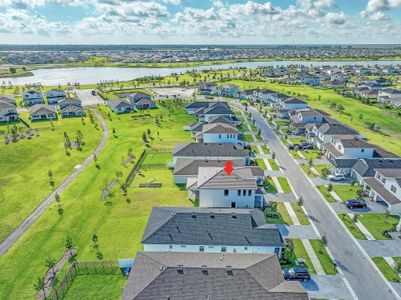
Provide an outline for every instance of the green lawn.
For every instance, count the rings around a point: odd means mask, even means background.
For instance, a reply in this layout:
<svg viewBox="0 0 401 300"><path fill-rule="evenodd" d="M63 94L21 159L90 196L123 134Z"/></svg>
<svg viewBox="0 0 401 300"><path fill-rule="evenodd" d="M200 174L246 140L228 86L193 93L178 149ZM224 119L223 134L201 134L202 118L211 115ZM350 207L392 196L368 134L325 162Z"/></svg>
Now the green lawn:
<svg viewBox="0 0 401 300"><path fill-rule="evenodd" d="M276 161L277 160L272 159L268 159L268 161L272 169L272 170L277 171L280 169Z"/></svg>
<svg viewBox="0 0 401 300"><path fill-rule="evenodd" d="M301 158L298 153L297 151L293 150L289 150L289 153L295 158L293 159L300 160Z"/></svg>
<svg viewBox="0 0 401 300"><path fill-rule="evenodd" d="M255 142L252 135L248 134L244 134L243 137L244 141L249 142Z"/></svg>
<svg viewBox="0 0 401 300"><path fill-rule="evenodd" d="M288 146L288 141L285 137L281 137L281 139L282 143L286 146Z"/></svg>
<svg viewBox="0 0 401 300"><path fill-rule="evenodd" d="M271 206L265 209L264 211L267 223L274 224L284 224L291 225L292 223L291 219L284 205L284 203L280 202L271 202Z"/></svg>
<svg viewBox="0 0 401 300"><path fill-rule="evenodd" d="M266 192L271 193L277 193L277 189L275 184L273 180L271 179L273 178L268 178L264 180L264 187L266 191Z"/></svg>
<svg viewBox="0 0 401 300"><path fill-rule="evenodd" d="M309 166L307 164L303 163L301 164L300 165L300 166L305 173L311 178L316 178L317 176L311 171Z"/></svg>
<svg viewBox="0 0 401 300"><path fill-rule="evenodd" d="M266 164L265 163L262 158L256 158L255 160L258 166L263 170L267 170Z"/></svg>
<svg viewBox="0 0 401 300"><path fill-rule="evenodd" d="M261 146L264 153L265 154L270 154L270 150L266 145L262 145L264 146Z"/></svg>
<svg viewBox="0 0 401 300"><path fill-rule="evenodd" d="M318 165L313 165L313 166L320 175L321 176L323 176L323 170L325 169L329 169L329 165L325 164L316 164Z"/></svg>
<svg viewBox="0 0 401 300"><path fill-rule="evenodd" d="M311 160L315 159L318 159L320 157L320 153L322 153L318 150L306 150L302 151L303 156L308 160L313 159Z"/></svg>
<svg viewBox="0 0 401 300"><path fill-rule="evenodd" d="M326 200L330 203L335 203L336 201L330 193L326 187L327 186L322 185L318 185L317 188L322 194Z"/></svg>
<svg viewBox="0 0 401 300"><path fill-rule="evenodd" d="M396 282L400 282L401 278L398 276L394 270L387 262L383 257L373 257L372 259L373 261L385 277L388 281Z"/></svg>
<svg viewBox="0 0 401 300"><path fill-rule="evenodd" d="M291 188L288 182L287 178L283 177L277 177L278 180L284 192L285 193L289 193L291 192Z"/></svg>
<svg viewBox="0 0 401 300"><path fill-rule="evenodd" d="M95 299L114 300L121 299L122 294L127 278L122 275L80 275L75 278L64 299L68 300L85 299Z"/></svg>
<svg viewBox="0 0 401 300"><path fill-rule="evenodd" d="M5 238L52 192L53 188L50 184L48 170L52 171L55 183L55 187L59 185L74 171L74 167L83 162L96 147L100 140L101 134L100 126L94 117L98 129L90 122L88 116L84 120L84 126L80 118L59 119L53 122L54 130L52 130L50 122L44 121L30 123L27 113L22 113L21 117L29 123L33 129L38 131L39 136L7 144L2 143L4 136L0 134L0 186L7 187L1 189L0 196L1 207L0 212L0 242ZM74 142L78 129L82 133L85 144L80 152L76 149L70 150L70 155L66 155L64 144L64 131L69 137ZM7 131L7 125L0 125L0 131ZM26 131L26 128L21 122L16 125Z"/></svg>
<svg viewBox="0 0 401 300"><path fill-rule="evenodd" d="M309 219L308 219L303 210L301 206L300 206L296 203L291 203L291 205L301 225L309 225L310 223Z"/></svg>
<svg viewBox="0 0 401 300"><path fill-rule="evenodd" d="M290 143L293 144L299 144L303 141L305 141L305 137L300 137L302 138L289 138Z"/></svg>
<svg viewBox="0 0 401 300"><path fill-rule="evenodd" d="M336 267L334 265L330 257L327 252L324 244L319 240L310 240L310 242L323 268L323 269L327 275L336 275L337 273Z"/></svg>
<svg viewBox="0 0 401 300"><path fill-rule="evenodd" d="M400 217L398 216L389 216L384 213L371 213L367 214L357 214L359 220L377 240L381 240L388 239L383 235L383 231L391 231L398 224Z"/></svg>
<svg viewBox="0 0 401 300"><path fill-rule="evenodd" d="M297 258L302 258L305 260L305 264L311 274L316 274L316 272L310 259L300 239L292 239L294 246L294 252Z"/></svg>
<svg viewBox="0 0 401 300"><path fill-rule="evenodd" d="M333 191L344 201L351 199L359 198L356 192L361 189L361 186L355 185L354 186L350 185L333 185Z"/></svg>
<svg viewBox="0 0 401 300"><path fill-rule="evenodd" d="M96 253L92 246L91 237L95 232L98 236L99 250L105 260L134 257L137 251L142 249L140 242L152 206L192 206L185 191L173 184L172 172L166 168L166 164L172 157L165 154L165 150L160 154L152 154L147 157L141 170L142 176L138 175L134 180L125 197L118 184L113 188L111 196L107 202L101 198L104 185L117 177L121 183L133 167L133 163L129 163L126 168L121 161L126 158L131 147L137 159L145 148L141 134L149 128L153 137L152 147L171 149L178 142L191 140L189 133L182 130L183 126L193 123L193 117L186 114L184 109L169 103L167 108L161 107L157 109L140 113L113 116L112 121L108 120L108 126L116 129L116 137L110 137L104 150L98 156L99 169L93 163L84 171L78 177L61 195L64 212L62 216L58 215L56 205L52 205L27 231L0 260L0 299L31 299L35 294L33 284L37 276L42 276L46 273L45 258L50 255L58 259L64 253L66 236L70 235L78 252L78 260L96 260ZM156 189L138 187L141 182L162 182L162 188ZM161 127L156 127L155 116L162 117ZM109 109L101 107L102 113L107 116Z"/></svg>
<svg viewBox="0 0 401 300"><path fill-rule="evenodd" d="M276 120L275 123L281 127L284 126L288 126L290 122L287 120Z"/></svg>
<svg viewBox="0 0 401 300"><path fill-rule="evenodd" d="M361 240L367 240L366 236L363 234L355 224L353 220L346 214L339 214L339 217L340 219L346 226L355 238Z"/></svg>

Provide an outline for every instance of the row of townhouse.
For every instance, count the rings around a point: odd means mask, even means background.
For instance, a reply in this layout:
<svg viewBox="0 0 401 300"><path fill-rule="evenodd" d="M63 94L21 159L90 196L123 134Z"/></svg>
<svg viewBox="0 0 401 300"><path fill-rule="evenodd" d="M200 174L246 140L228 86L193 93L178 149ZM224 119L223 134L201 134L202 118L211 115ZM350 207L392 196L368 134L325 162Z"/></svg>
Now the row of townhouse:
<svg viewBox="0 0 401 300"><path fill-rule="evenodd" d="M250 154L234 136L231 140L230 134L238 135L237 123L227 103L223 102L195 102L187 106L187 112L197 118L198 122L189 128L198 142L177 144L173 152L174 180L176 184L186 184L190 196L199 200L199 207L154 207L141 240L145 252L139 252L134 260L122 299L223 299L241 298L254 299L308 299L307 293L298 282L286 282L283 277L278 259L285 245L283 238L276 225L267 224L264 214L261 210L255 208L255 194L259 180L263 177L263 172L260 168L250 166ZM233 169L230 175L224 171L225 162L231 162Z"/></svg>
<svg viewBox="0 0 401 300"><path fill-rule="evenodd" d="M135 92L124 95L123 94L124 98L119 98L111 99L107 100L107 104L114 113L119 114L124 113L128 113L136 109L140 110L145 109L153 109L157 108L156 104L152 101L152 97L150 94L142 92Z"/></svg>
<svg viewBox="0 0 401 300"><path fill-rule="evenodd" d="M85 112L83 107L81 105L81 101L76 98L65 98L60 101L58 106L60 114L62 118L81 117L85 116ZM53 120L57 119L58 114L57 113L57 107L54 105L38 104L32 105L29 110L31 121L43 120Z"/></svg>
<svg viewBox="0 0 401 300"><path fill-rule="evenodd" d="M357 85L353 87L351 91L352 94L367 99L377 100L378 102L388 104L397 107L401 106L401 90L387 87L390 83L388 81L379 79L373 80L361 79L352 83Z"/></svg>
<svg viewBox="0 0 401 300"><path fill-rule="evenodd" d="M24 92L23 92L22 96L23 104L26 106L31 106L37 104L43 104L45 103L44 99L43 94L40 90L36 90L32 89ZM52 89L45 92L45 96L49 105L57 105L60 100L66 98L66 92L60 89Z"/></svg>

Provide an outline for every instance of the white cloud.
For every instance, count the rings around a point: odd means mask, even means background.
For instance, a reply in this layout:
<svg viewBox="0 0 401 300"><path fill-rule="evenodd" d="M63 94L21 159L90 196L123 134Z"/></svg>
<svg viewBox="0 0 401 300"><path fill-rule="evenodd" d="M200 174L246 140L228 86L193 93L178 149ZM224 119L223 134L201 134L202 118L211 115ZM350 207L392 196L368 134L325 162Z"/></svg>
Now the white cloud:
<svg viewBox="0 0 401 300"><path fill-rule="evenodd" d="M344 12L338 13L330 12L325 16L325 20L329 23L335 25L343 25L347 22L347 18Z"/></svg>

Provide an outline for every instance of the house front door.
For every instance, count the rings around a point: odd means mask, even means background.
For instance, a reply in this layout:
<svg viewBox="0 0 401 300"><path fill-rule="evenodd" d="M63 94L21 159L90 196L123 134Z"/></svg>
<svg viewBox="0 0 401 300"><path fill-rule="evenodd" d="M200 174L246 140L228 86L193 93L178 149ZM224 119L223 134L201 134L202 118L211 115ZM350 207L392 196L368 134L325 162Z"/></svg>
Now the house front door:
<svg viewBox="0 0 401 300"><path fill-rule="evenodd" d="M231 208L236 208L236 202L231 202Z"/></svg>

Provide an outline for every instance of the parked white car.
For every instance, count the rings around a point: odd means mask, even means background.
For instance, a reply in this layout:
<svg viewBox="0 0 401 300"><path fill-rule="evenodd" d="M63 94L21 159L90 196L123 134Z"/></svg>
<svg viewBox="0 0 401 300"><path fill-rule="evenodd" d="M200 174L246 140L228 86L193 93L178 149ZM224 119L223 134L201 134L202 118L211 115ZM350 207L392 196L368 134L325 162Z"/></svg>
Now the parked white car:
<svg viewBox="0 0 401 300"><path fill-rule="evenodd" d="M332 174L327 176L330 181L340 181L345 180L345 176L342 174Z"/></svg>

